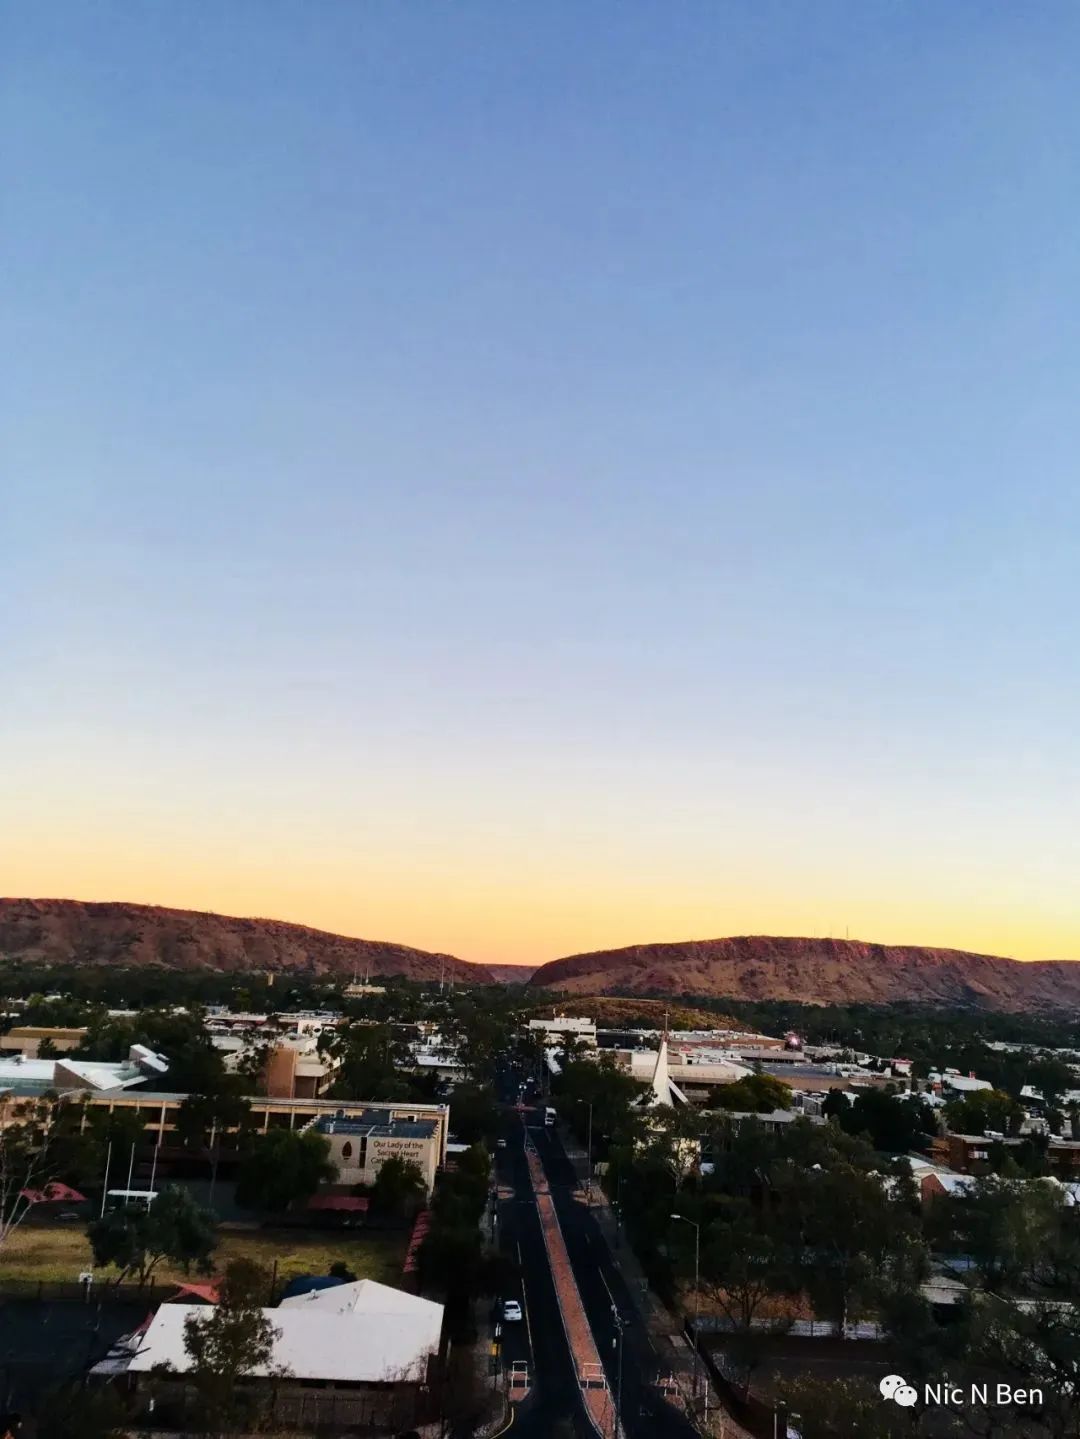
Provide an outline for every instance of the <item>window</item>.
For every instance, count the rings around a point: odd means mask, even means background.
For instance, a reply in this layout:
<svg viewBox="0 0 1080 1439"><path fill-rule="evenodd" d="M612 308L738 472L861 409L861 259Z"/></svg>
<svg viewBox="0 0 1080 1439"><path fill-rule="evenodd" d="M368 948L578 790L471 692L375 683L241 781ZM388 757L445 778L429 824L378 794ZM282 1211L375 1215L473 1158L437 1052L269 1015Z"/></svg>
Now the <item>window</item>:
<svg viewBox="0 0 1080 1439"><path fill-rule="evenodd" d="M341 1154L343 1159L348 1159L352 1157L353 1149L350 1141L346 1141L342 1147Z"/></svg>

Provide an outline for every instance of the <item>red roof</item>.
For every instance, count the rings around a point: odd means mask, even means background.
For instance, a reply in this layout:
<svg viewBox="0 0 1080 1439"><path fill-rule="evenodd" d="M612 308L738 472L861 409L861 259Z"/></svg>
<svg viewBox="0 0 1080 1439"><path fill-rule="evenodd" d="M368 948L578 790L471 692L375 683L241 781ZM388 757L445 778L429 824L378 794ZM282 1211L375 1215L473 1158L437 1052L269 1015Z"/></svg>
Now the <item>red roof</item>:
<svg viewBox="0 0 1080 1439"><path fill-rule="evenodd" d="M20 1196L32 1204L47 1202L81 1203L86 1201L86 1197L78 1191L71 1187L58 1181L53 1181L46 1185L42 1190L24 1189L20 1191Z"/></svg>
<svg viewBox="0 0 1080 1439"><path fill-rule="evenodd" d="M307 1210L351 1212L366 1212L369 1206L369 1201L367 1197L330 1194L317 1194L308 1201Z"/></svg>
<svg viewBox="0 0 1080 1439"><path fill-rule="evenodd" d="M210 1304L217 1304L220 1299L219 1286L221 1281L216 1280L203 1284L184 1284L179 1287L173 1303L187 1296L190 1296Z"/></svg>

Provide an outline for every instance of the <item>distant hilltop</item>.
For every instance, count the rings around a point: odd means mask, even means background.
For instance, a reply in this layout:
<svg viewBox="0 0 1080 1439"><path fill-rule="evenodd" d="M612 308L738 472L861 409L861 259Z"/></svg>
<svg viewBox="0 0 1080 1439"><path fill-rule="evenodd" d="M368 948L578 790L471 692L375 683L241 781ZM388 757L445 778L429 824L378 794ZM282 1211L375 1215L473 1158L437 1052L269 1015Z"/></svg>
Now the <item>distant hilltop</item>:
<svg viewBox="0 0 1080 1439"><path fill-rule="evenodd" d="M126 902L87 902L59 899L0 898L0 962L16 960L39 963L126 966L161 966L189 970L292 972L350 979L354 974L377 976L395 975L415 980L447 979L471 984L495 982L486 968L449 955L423 951L396 943L352 938L277 920L235 917Z"/></svg>
<svg viewBox="0 0 1080 1439"><path fill-rule="evenodd" d="M709 940L646 944L565 957L539 967L529 985L571 995L654 993L738 999L841 1004L935 1003L1014 1011L1063 1009L1080 1003L1080 963L1071 961L1030 962L947 949L872 943L854 940L745 936Z"/></svg>
<svg viewBox="0 0 1080 1439"><path fill-rule="evenodd" d="M485 966L487 971L497 982L508 985L525 985L537 969L538 965L516 964L489 964Z"/></svg>
<svg viewBox="0 0 1080 1439"><path fill-rule="evenodd" d="M955 950L832 939L751 936L640 945L571 956L538 966L481 965L391 942L353 938L278 920L235 917L134 903L0 897L0 962L169 967L190 970L282 972L344 979L361 976L453 981L470 985L518 984L571 996L583 1004L600 996L662 995L827 1004L883 1004L909 1002L1014 1011L1050 1011L1080 1006L1080 961L1028 962Z"/></svg>

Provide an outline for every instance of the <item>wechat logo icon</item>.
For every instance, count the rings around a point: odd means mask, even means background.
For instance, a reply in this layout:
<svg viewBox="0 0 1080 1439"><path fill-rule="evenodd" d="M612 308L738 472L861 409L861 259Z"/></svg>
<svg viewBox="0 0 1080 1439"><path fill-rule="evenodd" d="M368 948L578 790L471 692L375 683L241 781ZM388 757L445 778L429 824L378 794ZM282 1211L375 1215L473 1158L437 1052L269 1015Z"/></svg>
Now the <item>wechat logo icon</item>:
<svg viewBox="0 0 1080 1439"><path fill-rule="evenodd" d="M912 1386L901 1376L893 1374L887 1376L880 1381L879 1389L883 1398L890 1399L902 1407L912 1407L917 1403L918 1397L916 1389Z"/></svg>

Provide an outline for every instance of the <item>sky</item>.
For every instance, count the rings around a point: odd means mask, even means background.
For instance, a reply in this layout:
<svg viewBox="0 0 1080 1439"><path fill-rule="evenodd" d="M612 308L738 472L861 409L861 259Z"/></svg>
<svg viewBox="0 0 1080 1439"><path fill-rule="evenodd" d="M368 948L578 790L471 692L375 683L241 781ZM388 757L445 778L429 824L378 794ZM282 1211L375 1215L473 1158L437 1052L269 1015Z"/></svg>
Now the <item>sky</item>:
<svg viewBox="0 0 1080 1439"><path fill-rule="evenodd" d="M947 945L1032 958L1080 958L1080 482L1079 10L1071 0L1019 7L1011 0L763 0L519 5L239 0L210 6L14 1L0 16L0 893L155 903L281 918L489 961L528 962L629 943L761 932Z"/></svg>

